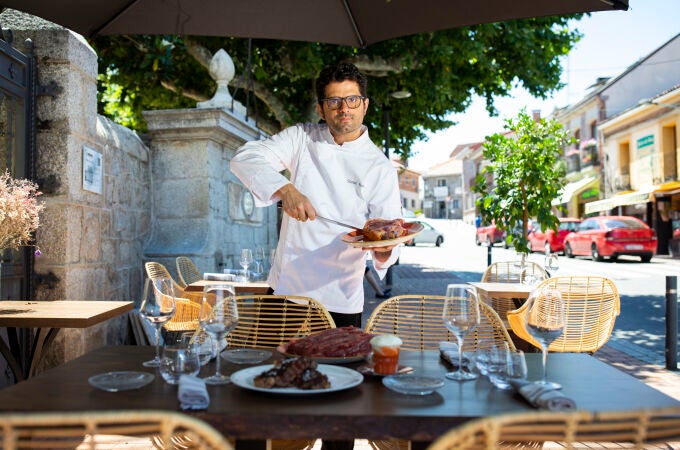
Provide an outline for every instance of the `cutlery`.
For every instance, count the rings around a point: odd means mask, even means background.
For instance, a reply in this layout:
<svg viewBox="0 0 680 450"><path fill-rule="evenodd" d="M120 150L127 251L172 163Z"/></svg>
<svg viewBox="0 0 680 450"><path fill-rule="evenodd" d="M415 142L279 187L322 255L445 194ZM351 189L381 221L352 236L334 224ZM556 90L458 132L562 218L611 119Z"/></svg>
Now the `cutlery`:
<svg viewBox="0 0 680 450"><path fill-rule="evenodd" d="M316 218L328 222L345 227L351 229L355 230L361 233L363 232L361 228L341 222L331 219L323 217L317 214Z"/></svg>

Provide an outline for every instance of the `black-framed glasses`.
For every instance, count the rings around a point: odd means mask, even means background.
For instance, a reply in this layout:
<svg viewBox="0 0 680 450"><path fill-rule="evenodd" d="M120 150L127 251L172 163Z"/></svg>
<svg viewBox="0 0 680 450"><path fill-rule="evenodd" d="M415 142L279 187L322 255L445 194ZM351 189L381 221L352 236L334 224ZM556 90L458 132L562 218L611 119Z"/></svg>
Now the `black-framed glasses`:
<svg viewBox="0 0 680 450"><path fill-rule="evenodd" d="M345 97L335 97L327 98L320 100L331 110L336 110L341 108L343 100L349 108L354 109L358 108L362 102L366 97L358 95L352 95Z"/></svg>

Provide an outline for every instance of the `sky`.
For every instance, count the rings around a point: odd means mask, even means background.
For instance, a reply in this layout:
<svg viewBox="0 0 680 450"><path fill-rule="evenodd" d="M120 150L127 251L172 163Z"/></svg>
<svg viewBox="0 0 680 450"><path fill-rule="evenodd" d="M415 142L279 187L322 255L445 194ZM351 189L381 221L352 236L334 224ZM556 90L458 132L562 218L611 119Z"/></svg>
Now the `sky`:
<svg viewBox="0 0 680 450"><path fill-rule="evenodd" d="M450 128L430 135L428 140L415 143L411 150L415 155L409 159L409 168L421 172L449 158L450 153L456 145L482 141L485 136L502 130L505 118L513 118L524 106L529 113L539 109L543 117L547 116L555 109L573 104L581 100L598 77L613 77L619 75L629 66L658 48L680 32L680 0L629 0L629 11L615 11L595 12L579 21L574 21L571 25L584 35L570 54L562 59L562 81L566 86L545 100L534 98L520 87L513 89L511 97L496 98L495 105L499 113L497 117L490 117L486 111L484 100L475 99L470 107L463 113L450 116L457 124Z"/></svg>

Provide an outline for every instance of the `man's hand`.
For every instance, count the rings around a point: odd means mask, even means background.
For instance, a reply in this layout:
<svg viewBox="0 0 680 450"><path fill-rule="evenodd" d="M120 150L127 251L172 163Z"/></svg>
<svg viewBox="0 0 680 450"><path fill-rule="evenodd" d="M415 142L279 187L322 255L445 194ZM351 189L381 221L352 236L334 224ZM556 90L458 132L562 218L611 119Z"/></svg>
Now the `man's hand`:
<svg viewBox="0 0 680 450"><path fill-rule="evenodd" d="M276 193L281 200L284 212L294 219L301 221L312 220L316 219L316 213L315 209L307 197L300 192L293 184L289 183L280 188Z"/></svg>

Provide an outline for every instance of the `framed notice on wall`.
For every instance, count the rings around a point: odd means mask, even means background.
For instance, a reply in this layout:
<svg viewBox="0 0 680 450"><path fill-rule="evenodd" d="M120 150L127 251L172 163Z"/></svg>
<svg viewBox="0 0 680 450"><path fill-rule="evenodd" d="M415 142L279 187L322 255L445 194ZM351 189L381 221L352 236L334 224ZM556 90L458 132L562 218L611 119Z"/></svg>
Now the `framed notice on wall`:
<svg viewBox="0 0 680 450"><path fill-rule="evenodd" d="M98 194L102 194L102 175L103 173L102 154L86 146L83 146L83 179L82 186L84 190L90 191Z"/></svg>

